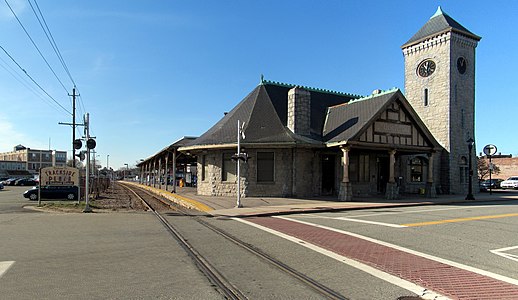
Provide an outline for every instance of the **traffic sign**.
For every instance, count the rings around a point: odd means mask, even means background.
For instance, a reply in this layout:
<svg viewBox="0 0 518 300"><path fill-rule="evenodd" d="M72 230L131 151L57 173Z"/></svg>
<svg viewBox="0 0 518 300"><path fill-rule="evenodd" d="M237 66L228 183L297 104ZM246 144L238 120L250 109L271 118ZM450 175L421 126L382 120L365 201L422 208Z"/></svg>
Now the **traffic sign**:
<svg viewBox="0 0 518 300"><path fill-rule="evenodd" d="M483 151L486 155L491 156L497 153L497 147L495 145L489 144L483 148Z"/></svg>

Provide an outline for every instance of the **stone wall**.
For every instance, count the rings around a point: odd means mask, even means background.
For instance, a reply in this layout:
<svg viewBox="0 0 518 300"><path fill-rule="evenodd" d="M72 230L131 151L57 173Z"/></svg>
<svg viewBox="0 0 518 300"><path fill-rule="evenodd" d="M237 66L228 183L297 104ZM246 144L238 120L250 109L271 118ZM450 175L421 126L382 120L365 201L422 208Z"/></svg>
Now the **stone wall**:
<svg viewBox="0 0 518 300"><path fill-rule="evenodd" d="M241 196L246 197L289 197L293 196L301 198L309 197L318 194L320 185L314 183L320 179L318 172L318 168L315 168L315 157L318 157L313 150L303 149L245 149L249 156L248 162L241 162ZM237 185L235 180L231 181L222 181L222 174L223 151L209 151L204 154L198 154L198 183L197 192L199 195L216 196L237 196ZM274 182L257 182L257 152L274 152ZM205 177L202 176L203 170L202 162L204 158L205 162Z"/></svg>

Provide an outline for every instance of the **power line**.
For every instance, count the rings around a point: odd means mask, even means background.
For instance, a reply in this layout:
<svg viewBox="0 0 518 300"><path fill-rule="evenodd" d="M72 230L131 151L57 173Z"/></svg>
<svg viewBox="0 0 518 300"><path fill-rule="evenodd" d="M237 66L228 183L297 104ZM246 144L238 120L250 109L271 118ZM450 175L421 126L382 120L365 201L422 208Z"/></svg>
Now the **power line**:
<svg viewBox="0 0 518 300"><path fill-rule="evenodd" d="M20 64L7 52L4 47L0 45L0 49L4 51L4 52L18 67L33 83L51 99L60 107L66 112L71 115L73 114L64 107L57 101L44 89L30 76L26 70L22 68Z"/></svg>
<svg viewBox="0 0 518 300"><path fill-rule="evenodd" d="M61 112L55 103L54 103L39 93L37 91L33 86L31 86L27 79L23 77L14 69L2 58L0 56L0 61L4 62L2 63L4 64L0 64L1 67L8 72L11 76L35 95L40 98L44 101L48 103L48 104L59 112Z"/></svg>
<svg viewBox="0 0 518 300"><path fill-rule="evenodd" d="M32 10L34 13L40 25L53 49L62 65L73 85L76 86L76 84L70 73L68 66L67 66L65 61L62 56L58 46L51 32L38 4L35 0L33 0L35 4L38 11L38 13L37 14L30 0L28 0ZM39 12L39 17L38 15ZM41 16L41 21L40 19Z"/></svg>
<svg viewBox="0 0 518 300"><path fill-rule="evenodd" d="M24 26L10 5L7 0L4 0L7 5L14 16L34 46L51 71L54 75L55 77L67 93L68 93L67 89L57 75L44 56Z"/></svg>
<svg viewBox="0 0 518 300"><path fill-rule="evenodd" d="M36 11L30 0L28 1L40 25L53 49L61 64L63 68L67 74L75 89L78 91L79 95L81 94L73 78L57 44L52 34L43 14L36 0L33 0L38 12L38 14ZM86 110L81 96L78 96L79 109L81 110L83 114L86 113ZM39 12L39 17L38 15Z"/></svg>

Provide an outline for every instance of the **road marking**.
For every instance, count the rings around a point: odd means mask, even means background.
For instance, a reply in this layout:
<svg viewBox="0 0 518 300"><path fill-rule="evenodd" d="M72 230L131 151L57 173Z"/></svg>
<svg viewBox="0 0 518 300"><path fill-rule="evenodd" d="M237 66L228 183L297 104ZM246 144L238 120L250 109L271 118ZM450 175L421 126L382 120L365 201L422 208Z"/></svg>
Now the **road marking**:
<svg viewBox="0 0 518 300"><path fill-rule="evenodd" d="M415 227L422 226L435 225L449 223L463 222L470 221L479 220L492 219L509 217L513 217L518 216L518 213L511 213L509 214L493 215L472 217L462 218L443 220L435 221L421 222L417 223L401 224L401 225L409 227Z"/></svg>
<svg viewBox="0 0 518 300"><path fill-rule="evenodd" d="M508 247L494 250L490 250L491 253L498 255L511 260L518 261L518 255L506 253L504 252L516 249L518 249L518 246L514 246L512 247Z"/></svg>
<svg viewBox="0 0 518 300"><path fill-rule="evenodd" d="M280 216L276 216L273 218L279 218L312 226L325 229L336 232L348 235L376 243L385 246L390 247L402 251L425 258L441 263L445 264L468 271L512 284L518 286L518 280L494 273L459 263L413 250L400 246L386 242L374 239L369 237L346 231L322 225L315 224L303 221Z"/></svg>
<svg viewBox="0 0 518 300"><path fill-rule="evenodd" d="M353 222L370 224L374 225L378 225L387 227L398 228L406 228L407 226L395 224L380 222L364 220L360 219L356 219L345 217L336 217L318 216L313 216L310 218L334 219L332 220L341 220Z"/></svg>
<svg viewBox="0 0 518 300"><path fill-rule="evenodd" d="M16 261L2 261L4 262L0 262L0 279L8 270L15 262Z"/></svg>
<svg viewBox="0 0 518 300"><path fill-rule="evenodd" d="M275 235L322 254L346 264L390 283L405 289L415 294L420 296L424 299L429 299L444 300L449 298L433 292L423 287L393 275L384 272L359 262L320 247L302 240L264 226L239 218L232 218L235 220L257 228ZM308 224L315 226L314 224L293 220L297 222Z"/></svg>
<svg viewBox="0 0 518 300"><path fill-rule="evenodd" d="M403 214L416 213L431 212L438 211L457 210L462 209L483 208L495 207L499 207L498 205L494 205L488 206L489 205L485 205L483 206L465 206L463 207L445 208L428 209L424 210L414 210L395 212L386 212L374 213L359 215L349 216L350 218L378 216L385 215Z"/></svg>

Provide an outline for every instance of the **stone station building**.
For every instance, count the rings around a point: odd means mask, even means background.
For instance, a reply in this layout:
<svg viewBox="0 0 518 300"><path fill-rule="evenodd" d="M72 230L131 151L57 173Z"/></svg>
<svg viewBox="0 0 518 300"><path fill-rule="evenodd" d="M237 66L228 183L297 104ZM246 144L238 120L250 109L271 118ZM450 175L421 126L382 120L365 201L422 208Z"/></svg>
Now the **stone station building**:
<svg viewBox="0 0 518 300"><path fill-rule="evenodd" d="M475 48L480 39L446 14L439 8L429 21L402 47L405 63L405 95L398 89L386 91L376 90L367 97L264 80L227 114L203 135L177 148L177 151L197 157L197 191L200 195L223 196L236 196L238 179L240 182L242 196L298 197L331 196L343 201L367 195L384 195L390 199L398 198L401 193L421 193L433 198L437 193L464 194L468 192L469 160L476 166L475 146L469 147L467 142L474 138L475 80ZM235 161L238 131L242 131L245 137L241 142L241 151L247 155L247 162L241 164L240 178L236 178L236 166ZM238 130L238 120L245 125ZM141 164L142 169L149 168L149 164Z"/></svg>

